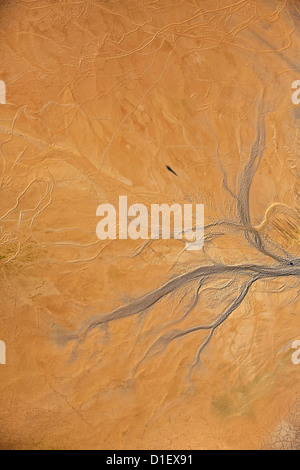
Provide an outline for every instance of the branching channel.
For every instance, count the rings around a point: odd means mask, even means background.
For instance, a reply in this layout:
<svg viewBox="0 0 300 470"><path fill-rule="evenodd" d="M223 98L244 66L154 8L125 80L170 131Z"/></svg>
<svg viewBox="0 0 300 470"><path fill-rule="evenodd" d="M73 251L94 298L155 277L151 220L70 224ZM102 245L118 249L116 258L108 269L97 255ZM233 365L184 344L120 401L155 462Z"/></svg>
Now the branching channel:
<svg viewBox="0 0 300 470"><path fill-rule="evenodd" d="M71 334L60 330L57 334L57 339L60 343L64 344L70 341L80 342L84 340L89 333L100 326L129 317L145 314L159 302L167 296L174 294L181 289L186 288L193 282L198 282L198 289L191 307L187 307L183 318L187 317L191 311L197 306L200 293L204 283L215 279L222 274L233 280L242 281L235 298L227 308L213 322L206 324L199 324L187 329L174 329L162 335L150 347L136 367L140 365L145 359L161 352L174 341L200 331L208 331L208 336L198 350L193 367L199 364L201 355L212 339L215 333L242 304L255 283L260 280L290 277L300 278L300 258L295 258L266 237L261 235L253 226L251 222L249 199L253 179L263 157L266 143L265 119L262 105L258 110L256 137L251 147L249 159L240 176L236 198L236 210L239 218L234 222L225 220L216 222L206 228L210 231L215 228L219 230L221 225L234 225L243 231L247 243L266 258L266 264L244 264L234 265L216 264L199 267L172 279L158 288L124 306L116 309L106 314L95 315L87 320L78 331Z"/></svg>

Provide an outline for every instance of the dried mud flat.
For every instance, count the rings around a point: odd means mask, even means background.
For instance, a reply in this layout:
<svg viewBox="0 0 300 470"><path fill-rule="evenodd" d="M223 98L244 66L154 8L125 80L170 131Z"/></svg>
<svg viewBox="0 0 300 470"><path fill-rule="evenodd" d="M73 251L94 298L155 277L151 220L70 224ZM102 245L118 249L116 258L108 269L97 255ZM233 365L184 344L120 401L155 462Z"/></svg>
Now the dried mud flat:
<svg viewBox="0 0 300 470"><path fill-rule="evenodd" d="M6 85L6 104L0 104L0 266L1 270L0 338L7 347L7 365L0 365L0 449L299 449L299 365L292 364L292 342L299 338L299 181L300 107L292 103L292 83L300 78L300 7L297 1L134 0L4 1L0 5L0 78ZM100 203L116 204L120 195L127 195L130 203L205 204L205 243L202 251L188 252L181 240L98 240L96 209Z"/></svg>

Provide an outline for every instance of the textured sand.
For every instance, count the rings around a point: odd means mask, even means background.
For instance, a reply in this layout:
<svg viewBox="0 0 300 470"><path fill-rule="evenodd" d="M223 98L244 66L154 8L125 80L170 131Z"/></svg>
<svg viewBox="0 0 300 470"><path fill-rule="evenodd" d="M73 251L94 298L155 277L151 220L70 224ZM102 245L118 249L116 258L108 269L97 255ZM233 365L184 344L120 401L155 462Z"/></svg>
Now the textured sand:
<svg viewBox="0 0 300 470"><path fill-rule="evenodd" d="M292 342L299 338L299 182L300 106L292 104L292 83L300 78L300 6L298 1L135 0L0 0L0 79L6 83L6 105L0 104L0 339L6 343L8 364L0 366L0 449L299 449L299 366L292 364ZM120 195L127 195L129 203L205 204L206 239L203 251L187 252L183 241L99 241L96 235L96 208L101 203L117 204ZM197 352L211 330L198 330L188 334L189 329L213 323L242 296L229 318L218 327L196 363ZM221 265L251 267L246 269L219 269ZM160 300L155 300L161 287L167 285Z"/></svg>

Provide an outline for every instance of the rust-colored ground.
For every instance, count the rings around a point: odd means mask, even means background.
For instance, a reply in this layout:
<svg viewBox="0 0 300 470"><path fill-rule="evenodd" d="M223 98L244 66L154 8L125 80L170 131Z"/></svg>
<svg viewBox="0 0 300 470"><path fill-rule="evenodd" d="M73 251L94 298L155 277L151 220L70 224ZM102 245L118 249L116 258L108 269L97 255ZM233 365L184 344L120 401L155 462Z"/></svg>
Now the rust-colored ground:
<svg viewBox="0 0 300 470"><path fill-rule="evenodd" d="M6 105L0 104L0 339L7 344L7 365L0 365L0 449L238 449L299 448L299 366L292 364L292 342L299 338L299 129L300 107L292 103L292 83L300 78L300 5L298 0L67 0L0 0L0 79L6 83ZM127 195L130 203L205 203L207 230L203 251L187 252L182 241L99 241L96 236L96 208L101 203L117 204L120 195ZM190 328L211 324L244 294L231 315L216 330L197 362L197 352L211 330L189 333ZM206 269L191 282L181 281L149 309L146 294L155 295L165 283L200 268ZM118 308L115 321L98 320ZM85 329L95 317L99 325ZM250 166L251 156L256 153L255 168ZM125 318L123 306L129 305L129 314ZM178 176L165 169L167 164Z"/></svg>

